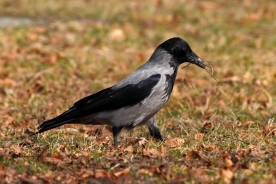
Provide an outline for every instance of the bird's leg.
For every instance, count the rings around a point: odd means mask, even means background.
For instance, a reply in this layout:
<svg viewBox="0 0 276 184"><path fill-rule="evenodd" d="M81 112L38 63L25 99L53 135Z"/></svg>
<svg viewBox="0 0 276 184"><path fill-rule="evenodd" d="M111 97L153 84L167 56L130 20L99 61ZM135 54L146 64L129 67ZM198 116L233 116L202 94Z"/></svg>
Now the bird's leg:
<svg viewBox="0 0 276 184"><path fill-rule="evenodd" d="M114 143L114 149L117 150L118 148L118 142L117 138L123 127L124 126L118 126L120 127L113 126L112 128Z"/></svg>
<svg viewBox="0 0 276 184"><path fill-rule="evenodd" d="M148 119L147 125L151 136L161 141L165 141L161 135L160 131L157 125L155 120L155 116L153 117L149 120Z"/></svg>

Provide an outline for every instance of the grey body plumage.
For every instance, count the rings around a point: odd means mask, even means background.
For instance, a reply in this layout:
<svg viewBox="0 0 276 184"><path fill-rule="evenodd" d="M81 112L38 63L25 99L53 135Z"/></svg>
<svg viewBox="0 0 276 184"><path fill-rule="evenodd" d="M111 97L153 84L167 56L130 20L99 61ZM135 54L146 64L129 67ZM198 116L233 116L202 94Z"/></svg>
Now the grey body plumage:
<svg viewBox="0 0 276 184"><path fill-rule="evenodd" d="M132 128L136 126L145 124L148 126L151 136L162 141L163 139L157 126L155 119L155 114L165 105L169 98L172 91L175 79L179 65L185 62L189 62L197 65L200 67L205 68L204 62L192 51L187 43L180 38L171 38L158 46L148 61L116 85L93 94L82 99L75 103L71 108L55 118L44 122L38 128L38 130L35 134L66 124L76 123L77 124L108 125L112 127L115 149L118 148L117 136L123 128Z"/></svg>

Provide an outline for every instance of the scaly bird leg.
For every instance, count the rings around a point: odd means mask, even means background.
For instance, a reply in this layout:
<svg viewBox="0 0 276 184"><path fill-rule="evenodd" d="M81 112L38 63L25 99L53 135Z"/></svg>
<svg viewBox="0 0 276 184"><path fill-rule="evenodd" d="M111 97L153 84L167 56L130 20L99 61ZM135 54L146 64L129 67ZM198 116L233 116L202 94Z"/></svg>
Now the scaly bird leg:
<svg viewBox="0 0 276 184"><path fill-rule="evenodd" d="M117 141L118 136L121 131L123 127L123 126L118 127L114 126L112 128L114 143L114 149L117 150L118 148L118 139Z"/></svg>
<svg viewBox="0 0 276 184"><path fill-rule="evenodd" d="M161 135L160 131L157 125L155 120L155 116L153 117L149 120L148 119L147 125L151 136L161 141L165 141L165 140Z"/></svg>

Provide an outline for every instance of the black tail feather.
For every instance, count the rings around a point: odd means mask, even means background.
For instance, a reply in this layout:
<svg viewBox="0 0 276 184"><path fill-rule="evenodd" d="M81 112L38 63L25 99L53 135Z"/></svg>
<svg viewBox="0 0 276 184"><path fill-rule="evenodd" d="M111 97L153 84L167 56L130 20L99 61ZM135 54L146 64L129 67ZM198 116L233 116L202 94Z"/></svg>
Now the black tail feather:
<svg viewBox="0 0 276 184"><path fill-rule="evenodd" d="M40 125L38 127L38 131L30 135L32 136L54 128L58 127L71 122L75 119L73 118L67 117L62 114L61 115L57 117L50 120L44 122Z"/></svg>
<svg viewBox="0 0 276 184"><path fill-rule="evenodd" d="M58 127L73 121L73 119L61 120L58 121L54 119L50 120L49 120L41 124L38 128L38 133L41 133L48 130Z"/></svg>

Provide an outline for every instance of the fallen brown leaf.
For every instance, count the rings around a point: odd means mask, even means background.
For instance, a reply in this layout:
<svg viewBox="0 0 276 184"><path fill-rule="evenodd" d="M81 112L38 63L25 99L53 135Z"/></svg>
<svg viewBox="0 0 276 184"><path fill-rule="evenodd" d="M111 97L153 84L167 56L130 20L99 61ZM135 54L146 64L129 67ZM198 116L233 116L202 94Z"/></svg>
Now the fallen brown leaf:
<svg viewBox="0 0 276 184"><path fill-rule="evenodd" d="M130 169L129 168L125 168L124 170L116 172L114 174L115 177L119 177L123 175L129 174L130 173Z"/></svg>
<svg viewBox="0 0 276 184"><path fill-rule="evenodd" d="M123 150L124 152L133 153L133 147L131 146L129 146Z"/></svg>
<svg viewBox="0 0 276 184"><path fill-rule="evenodd" d="M218 9L218 7L217 3L209 1L201 1L203 2L199 2L201 3L199 4L202 9L206 9L215 10L217 7Z"/></svg>
<svg viewBox="0 0 276 184"><path fill-rule="evenodd" d="M29 33L28 35L28 39L31 41L37 41L38 37L38 35L34 33Z"/></svg>
<svg viewBox="0 0 276 184"><path fill-rule="evenodd" d="M125 34L123 30L121 29L116 29L112 30L109 34L109 36L111 40L121 41L125 39Z"/></svg>
<svg viewBox="0 0 276 184"><path fill-rule="evenodd" d="M7 169L6 174L7 176L12 177L16 174L16 170L14 169Z"/></svg>
<svg viewBox="0 0 276 184"><path fill-rule="evenodd" d="M234 177L234 173L229 169L225 168L223 169L221 169L220 172L221 177L224 181L226 183L231 183L231 181Z"/></svg>
<svg viewBox="0 0 276 184"><path fill-rule="evenodd" d="M0 179L2 180L5 176L6 170L4 166L0 165Z"/></svg>
<svg viewBox="0 0 276 184"><path fill-rule="evenodd" d="M87 164L89 161L90 158L91 157L82 155L77 158L78 163L80 163L84 165L88 165Z"/></svg>
<svg viewBox="0 0 276 184"><path fill-rule="evenodd" d="M233 166L233 162L232 161L229 157L225 157L224 160L225 160L225 164L227 168L231 168Z"/></svg>
<svg viewBox="0 0 276 184"><path fill-rule="evenodd" d="M193 150L191 151L186 154L186 158L187 160L200 159L201 157L198 151Z"/></svg>
<svg viewBox="0 0 276 184"><path fill-rule="evenodd" d="M57 148L57 152L64 153L68 153L68 150L65 145L61 145Z"/></svg>
<svg viewBox="0 0 276 184"><path fill-rule="evenodd" d="M164 145L170 147L179 147L185 142L184 139L180 138L171 138L173 139L169 139L165 141Z"/></svg>
<svg viewBox="0 0 276 184"><path fill-rule="evenodd" d="M58 58L57 54L51 54L49 57L49 63L51 64L55 64L56 63Z"/></svg>
<svg viewBox="0 0 276 184"><path fill-rule="evenodd" d="M276 126L274 125L265 125L263 128L263 134L267 137L270 135L274 136L275 134L276 136Z"/></svg>
<svg viewBox="0 0 276 184"><path fill-rule="evenodd" d="M241 82L241 78L237 76L230 76L232 77L227 77L220 80L220 82Z"/></svg>
<svg viewBox="0 0 276 184"><path fill-rule="evenodd" d="M196 133L194 136L195 140L201 140L204 136L206 134L202 133Z"/></svg>
<svg viewBox="0 0 276 184"><path fill-rule="evenodd" d="M66 165L66 164L67 163L62 160L52 157L46 157L45 160L46 162L52 164L56 165L60 167Z"/></svg>
<svg viewBox="0 0 276 184"><path fill-rule="evenodd" d="M47 31L46 30L44 27L35 27L34 30L35 32L43 34Z"/></svg>
<svg viewBox="0 0 276 184"><path fill-rule="evenodd" d="M21 152L21 147L19 145L15 145L15 144L11 146L11 150L12 154L18 155L17 156L21 154L22 150Z"/></svg>
<svg viewBox="0 0 276 184"><path fill-rule="evenodd" d="M168 176L168 168L169 170L168 164L163 164L155 168L155 173L160 174L161 174L161 175L165 180L169 179Z"/></svg>
<svg viewBox="0 0 276 184"><path fill-rule="evenodd" d="M161 149L160 152L161 150L161 155L165 155L167 152L167 148L163 145L161 145Z"/></svg>
<svg viewBox="0 0 276 184"><path fill-rule="evenodd" d="M7 78L1 79L0 80L0 84L4 86L15 86L16 84L16 83L13 79L9 78L5 77Z"/></svg>
<svg viewBox="0 0 276 184"><path fill-rule="evenodd" d="M45 183L41 180L36 178L27 178L21 177L20 180L22 183L35 184L42 184Z"/></svg>
<svg viewBox="0 0 276 184"><path fill-rule="evenodd" d="M37 157L37 161L41 161L45 158L48 148L46 145L40 152Z"/></svg>
<svg viewBox="0 0 276 184"><path fill-rule="evenodd" d="M156 158L160 156L161 155L159 151L157 149L151 148L146 148L144 149L143 150L143 155L146 156L153 158Z"/></svg>
<svg viewBox="0 0 276 184"><path fill-rule="evenodd" d="M95 174L95 178L110 178L111 176L111 174L107 172L103 171L96 171Z"/></svg>
<svg viewBox="0 0 276 184"><path fill-rule="evenodd" d="M153 174L153 173L146 169L141 169L139 170L138 170L137 174L140 175L147 175L152 176Z"/></svg>
<svg viewBox="0 0 276 184"><path fill-rule="evenodd" d="M2 156L5 152L3 148L0 148L0 156ZM0 168L1 168L1 167L0 166Z"/></svg>
<svg viewBox="0 0 276 184"><path fill-rule="evenodd" d="M140 137L138 143L141 147L142 146L146 145L147 141L148 142L144 137Z"/></svg>
<svg viewBox="0 0 276 184"><path fill-rule="evenodd" d="M257 21L261 19L262 17L262 11L258 11L253 13L248 13L244 18L245 21Z"/></svg>
<svg viewBox="0 0 276 184"><path fill-rule="evenodd" d="M82 169L78 174L80 175L81 179L86 179L92 176L94 176L95 172L94 174L94 171L87 169Z"/></svg>
<svg viewBox="0 0 276 184"><path fill-rule="evenodd" d="M208 182L208 178L209 178L205 170L201 168L192 168L190 172L191 172L192 176L193 175L196 179L197 177L198 183L211 183L209 182Z"/></svg>

